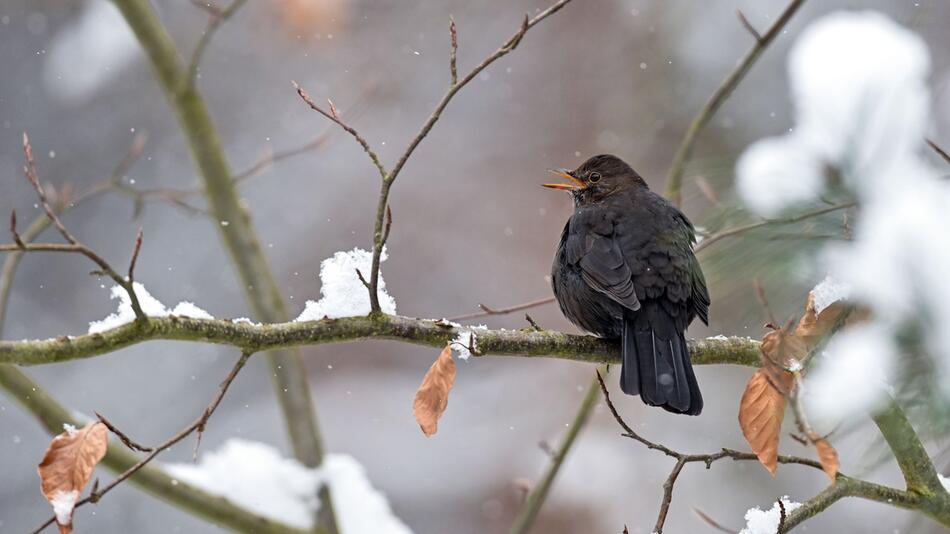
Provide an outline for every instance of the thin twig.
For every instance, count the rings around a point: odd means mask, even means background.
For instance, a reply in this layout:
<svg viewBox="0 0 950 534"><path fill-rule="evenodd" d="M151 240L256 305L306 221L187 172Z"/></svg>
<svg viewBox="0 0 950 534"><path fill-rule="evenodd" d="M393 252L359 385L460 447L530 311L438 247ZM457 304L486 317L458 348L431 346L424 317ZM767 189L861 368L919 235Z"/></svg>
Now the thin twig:
<svg viewBox="0 0 950 534"><path fill-rule="evenodd" d="M725 527L716 521L710 516L704 512L700 508L693 507L693 511L705 522L712 527L722 532L729 534L738 534L738 531L731 529Z"/></svg>
<svg viewBox="0 0 950 534"><path fill-rule="evenodd" d="M222 9L212 4L205 2L197 2L193 0L193 4L204 8L209 14L209 21L191 57L186 75L186 81L181 90L183 91L191 89L195 86L202 58L205 51L219 27L236 13L246 2L246 0L233 0L227 8Z"/></svg>
<svg viewBox="0 0 950 534"><path fill-rule="evenodd" d="M388 199L391 186L417 147L432 129L453 97L487 67L516 48L530 28L561 9L572 0L560 0L532 18L525 16L520 28L496 50L455 83L451 85L396 162L391 171L387 171L376 154L365 139L352 127L341 120L337 114L326 111L315 103L297 83L293 82L298 94L311 108L338 125L354 137L368 155L379 172L382 180L375 218L373 258L369 282L371 307L372 313L380 313L378 290L379 270L384 234L384 222L389 205ZM455 39L451 45L453 50L457 49L457 31L453 32L454 23L450 23L450 35L456 35Z"/></svg>
<svg viewBox="0 0 950 534"><path fill-rule="evenodd" d="M562 465L564 460L581 430L588 420L599 397L599 387L596 379L590 384L584 398L570 425L567 433L557 451L552 451L550 464L539 482L531 491L510 530L510 534L525 534L529 531L535 520Z"/></svg>
<svg viewBox="0 0 950 534"><path fill-rule="evenodd" d="M10 223L9 228L13 239L16 245L20 248L24 248L25 246L17 230L17 220L16 213L15 209L11 210Z"/></svg>
<svg viewBox="0 0 950 534"><path fill-rule="evenodd" d="M133 253L129 265L127 278L130 284L134 279L134 272L137 261L141 247L143 239L143 229L140 227L137 233Z"/></svg>
<svg viewBox="0 0 950 534"><path fill-rule="evenodd" d="M744 14L741 10L736 10L736 14L740 22L747 31L752 35L756 42L761 43L763 39L761 35L747 19Z"/></svg>
<svg viewBox="0 0 950 534"><path fill-rule="evenodd" d="M544 305L555 301L555 297L547 297L503 308L491 308L481 302L477 306L483 311L448 318L449 321L459 321L488 316L503 315Z"/></svg>
<svg viewBox="0 0 950 534"><path fill-rule="evenodd" d="M458 84L457 61L458 38L456 22L455 22L454 17L450 16L450 42L451 46L450 53L450 72L451 86L453 87Z"/></svg>
<svg viewBox="0 0 950 534"><path fill-rule="evenodd" d="M659 510L656 524L653 531L658 534L662 533L672 499L673 489L676 481L685 464L699 462L705 464L707 469L717 460L728 458L737 461L751 461L759 459L755 454L724 448L717 452L706 454L687 454L672 450L664 445L648 440L632 430L619 414L612 402L605 384L599 372L597 378L607 406L617 422L625 432L623 436L633 439L653 450L657 450L676 460L675 464L663 485L664 491ZM821 464L813 460L798 457L781 455L777 458L779 463L788 464L798 464L822 470Z"/></svg>
<svg viewBox="0 0 950 534"><path fill-rule="evenodd" d="M23 132L23 149L25 160L24 173L36 192L45 214L63 237L70 244L59 247L51 245L25 245L21 242L12 246L0 246L0 251L56 251L81 253L99 266L101 273L111 278L126 291L130 298L131 307L135 314L137 322L142 323L147 322L147 317L141 307L135 292L132 282L122 277L100 256L94 251L77 240L65 227L48 201L47 195L39 181L34 162L32 148L27 133Z"/></svg>
<svg viewBox="0 0 950 534"><path fill-rule="evenodd" d="M929 146L947 163L950 163L950 154L941 147L934 141L928 138L926 141Z"/></svg>
<svg viewBox="0 0 950 534"><path fill-rule="evenodd" d="M724 102L732 93L762 53L781 32L784 27L804 2L804 0L792 0L776 20L751 48L713 93L693 119L674 157L667 179L666 195L678 208L682 203L682 179L685 168L685 164L689 157L700 132Z"/></svg>
<svg viewBox="0 0 950 534"><path fill-rule="evenodd" d="M209 419L221 402L230 386L251 355L251 352L243 352L221 384L211 401L199 417L186 427L156 447L145 457L122 473L114 480L96 492L77 502L75 508L79 507L90 502L97 502L106 494L145 466L161 453L187 437L193 432L203 429ZM54 516L32 532L37 534L56 521Z"/></svg>
<svg viewBox="0 0 950 534"><path fill-rule="evenodd" d="M118 437L123 444L130 449L142 452L149 452L153 451L153 448L143 446L134 441L98 412L95 412L97 419L101 422L114 434ZM94 487L90 494L94 494L98 493Z"/></svg>
<svg viewBox="0 0 950 534"><path fill-rule="evenodd" d="M356 140L367 154L380 174L382 181L386 181L388 174L379 157L366 140L357 130L342 120L338 113L333 113L326 111L315 103L309 95L296 81L291 81L292 84L300 97L310 108L319 113L339 126Z"/></svg>
<svg viewBox="0 0 950 534"><path fill-rule="evenodd" d="M792 217L773 219L768 219L731 228L717 232L706 237L694 247L694 252L698 252L725 238L731 237L764 227L782 225L792 224L833 212L850 208L858 205L854 202L848 202L825 207L806 212Z"/></svg>

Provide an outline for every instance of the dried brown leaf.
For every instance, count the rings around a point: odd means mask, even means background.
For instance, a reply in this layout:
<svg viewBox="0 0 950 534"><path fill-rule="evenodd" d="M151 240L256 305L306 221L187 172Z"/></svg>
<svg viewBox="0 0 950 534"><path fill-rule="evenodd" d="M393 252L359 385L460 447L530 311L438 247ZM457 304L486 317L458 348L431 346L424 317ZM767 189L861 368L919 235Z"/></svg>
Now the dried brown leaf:
<svg viewBox="0 0 950 534"><path fill-rule="evenodd" d="M68 430L53 438L38 468L43 494L53 507L61 533L67 534L72 531L72 514L74 506L84 488L89 481L95 467L105 454L108 446L108 431L106 425L95 421L78 430Z"/></svg>
<svg viewBox="0 0 950 534"><path fill-rule="evenodd" d="M822 310L820 314L816 312L813 294L809 293L804 315L801 319L795 331L795 336L802 339L809 349L813 348L834 329L843 314L847 311L848 307L844 301L836 301Z"/></svg>
<svg viewBox="0 0 950 534"><path fill-rule="evenodd" d="M836 449L824 438L817 438L814 442L818 455L819 461L824 471L833 482L835 479L840 465L838 455Z"/></svg>
<svg viewBox="0 0 950 534"><path fill-rule="evenodd" d="M760 368L751 377L741 398L739 412L739 423L745 438L763 466L774 476L777 467L778 447L787 398L775 387L766 370ZM778 387L785 387L784 383Z"/></svg>
<svg viewBox="0 0 950 534"><path fill-rule="evenodd" d="M427 436L433 436L437 431L438 421L447 408L448 398L449 393L453 386L456 373L456 366L452 356L451 346L447 345L426 373L416 393L413 406L413 413L423 432Z"/></svg>
<svg viewBox="0 0 950 534"><path fill-rule="evenodd" d="M785 329L780 329L769 332L763 337L760 349L763 356L763 365L769 371L769 375L776 384L780 387L780 391L787 394L791 385L791 376L784 369L790 367L793 363L802 361L808 353L808 348L804 340L793 334L789 334ZM780 374L784 377L779 379Z"/></svg>

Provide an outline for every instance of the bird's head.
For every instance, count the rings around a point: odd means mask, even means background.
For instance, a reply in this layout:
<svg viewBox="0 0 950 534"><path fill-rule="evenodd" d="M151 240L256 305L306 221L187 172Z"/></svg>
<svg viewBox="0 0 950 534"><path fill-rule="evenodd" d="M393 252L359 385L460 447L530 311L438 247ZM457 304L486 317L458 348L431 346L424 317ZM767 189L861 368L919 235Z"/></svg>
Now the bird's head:
<svg viewBox="0 0 950 534"><path fill-rule="evenodd" d="M570 192L576 205L580 205L599 201L616 193L635 187L647 187L646 183L631 167L618 157L611 155L599 155L590 158L574 170L560 169L549 171L568 180L570 183L559 183L543 184L544 187L566 191Z"/></svg>

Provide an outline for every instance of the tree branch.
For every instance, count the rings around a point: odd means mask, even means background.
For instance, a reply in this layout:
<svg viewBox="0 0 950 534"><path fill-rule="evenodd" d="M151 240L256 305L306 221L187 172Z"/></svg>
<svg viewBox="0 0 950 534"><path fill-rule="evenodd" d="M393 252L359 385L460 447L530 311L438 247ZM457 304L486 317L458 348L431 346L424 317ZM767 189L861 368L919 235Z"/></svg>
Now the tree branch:
<svg viewBox="0 0 950 534"><path fill-rule="evenodd" d="M194 432L198 432L199 438L211 416L220 404L232 383L251 355L251 353L243 352L222 383L208 405L197 419L164 442L154 448L143 458L120 473L117 478L102 488L94 491L88 496L78 501L75 505L75 509L89 503L96 503L105 495L117 486L144 468L161 453L187 437ZM56 516L52 516L32 533L37 534L56 521ZM125 443L129 441L120 431L117 435Z"/></svg>
<svg viewBox="0 0 950 534"><path fill-rule="evenodd" d="M366 140L350 126L342 121L332 106L328 112L319 106L294 82L298 94L310 107L341 127L353 136L369 156L380 173L382 179L376 213L373 242L374 244L369 286L371 309L373 313L381 313L378 296L378 286L380 263L384 242L384 230L390 190L393 183L417 147L432 129L449 103L457 93L487 67L516 48L528 30L546 18L560 10L572 0L560 0L532 18L525 17L519 30L496 50L459 80L455 60L457 49L457 32L454 20L450 21L450 72L452 79L450 86L415 136L410 142L391 170L388 172Z"/></svg>
<svg viewBox="0 0 950 534"><path fill-rule="evenodd" d="M694 252L697 253L721 240L764 227L798 223L808 219L841 210L845 210L856 206L856 202L846 202L848 203L839 204L816 209L793 216L784 218L768 219L731 228L714 233L706 237L694 247Z"/></svg>
<svg viewBox="0 0 950 534"><path fill-rule="evenodd" d="M549 466L541 479L528 496L522 508L510 529L510 534L526 534L533 524L541 508L565 458L580 432L587 422L592 411L597 402L600 391L596 378L590 385L564 438L559 448L553 455Z"/></svg>
<svg viewBox="0 0 950 534"><path fill-rule="evenodd" d="M767 47L771 44L805 0L792 0L776 20L761 37L756 40L752 47L723 81L706 102L694 118L690 125L682 142L677 151L667 178L666 195L678 208L682 203L682 180L686 162L690 156L698 135L715 113L732 93ZM752 26L744 26L748 29Z"/></svg>
<svg viewBox="0 0 950 534"><path fill-rule="evenodd" d="M130 478L130 482L156 497L163 499L193 514L219 525L239 531L249 531L274 534L302 534L300 531L249 512L226 501L180 481L174 480L162 470L146 465ZM0 364L0 386L14 399L18 401L35 416L50 434L58 434L62 429L64 423L79 427L85 423L72 416L71 411L60 405L42 387L13 365ZM0 278L0 335L3 331L10 290L23 251L10 253L6 258ZM124 472L140 460L124 448L112 442L102 462L104 466L115 472ZM62 213L109 190L101 184L81 194L73 202L58 202L55 208ZM22 241L30 242L52 223L45 214L36 218L20 236ZM119 176L132 161L128 155L112 174ZM142 143L135 141L129 154L140 152ZM138 445L130 441L127 445Z"/></svg>
<svg viewBox="0 0 950 534"><path fill-rule="evenodd" d="M257 325L227 320L209 320L175 316L150 318L147 326L122 325L100 333L69 337L63 336L44 340L0 341L0 363L27 365L54 363L96 356L150 340L179 340L227 345L250 352L369 339L387 339L441 348L468 328L463 326L458 328L442 321L386 315ZM537 331L533 329L509 330L477 330L472 336L477 339L474 356L500 355L530 357L548 357L594 363L620 363L619 344L591 336L566 334L554 331ZM759 342L748 338L719 336L687 342L694 364L726 363L755 366L759 361Z"/></svg>
<svg viewBox="0 0 950 534"><path fill-rule="evenodd" d="M24 244L16 228L16 219L15 214L11 215L11 231L15 244L11 246L0 246L0 252L9 251L27 252L32 251L51 251L80 253L85 256L99 267L98 273L109 277L127 293L130 299L130 305L136 317L137 323L145 323L147 319L140 305L131 279L123 277L116 272L105 260L89 247L78 241L76 237L71 234L62 222L49 202L45 191L39 181L34 162L32 148L27 133L23 132L23 149L25 160L24 173L34 189L46 216L68 244L63 245L47 244L42 245ZM131 276L141 243L141 230L137 237L135 248L129 270Z"/></svg>
<svg viewBox="0 0 950 534"><path fill-rule="evenodd" d="M663 485L663 493L656 523L652 532L662 534L671 503L674 486L679 475L686 464L700 462L704 464L708 470L713 463L721 459L728 458L738 461L757 461L758 457L752 453L747 453L725 448L711 454L686 454L671 449L659 443L654 442L642 436L636 432L626 423L613 404L606 386L598 371L596 378L603 393L606 404L620 427L626 432L622 436L632 439L644 445L651 450L656 450L676 460L675 464ZM778 462L784 464L798 464L822 470L820 463L809 459L791 456L779 455Z"/></svg>
<svg viewBox="0 0 950 534"><path fill-rule="evenodd" d="M188 75L172 42L147 0L114 0L145 52L163 91L180 124L198 171L202 178L208 201L223 243L230 255L255 316L265 322L286 321L288 317L283 297L261 248L249 214L241 203L215 127L203 99L197 88L186 82ZM290 437L295 456L305 465L312 467L320 465L323 457L323 448L304 367L299 352L277 352L267 356L278 399ZM335 534L336 527L329 495L325 487L321 492L320 516L317 522Z"/></svg>
<svg viewBox="0 0 950 534"><path fill-rule="evenodd" d="M206 49L219 27L230 18L245 4L247 0L232 0L229 6L223 10L217 9L207 9L207 3L204 7L209 13L209 21L191 57L187 71L186 86L183 90L194 88L198 76L201 60Z"/></svg>

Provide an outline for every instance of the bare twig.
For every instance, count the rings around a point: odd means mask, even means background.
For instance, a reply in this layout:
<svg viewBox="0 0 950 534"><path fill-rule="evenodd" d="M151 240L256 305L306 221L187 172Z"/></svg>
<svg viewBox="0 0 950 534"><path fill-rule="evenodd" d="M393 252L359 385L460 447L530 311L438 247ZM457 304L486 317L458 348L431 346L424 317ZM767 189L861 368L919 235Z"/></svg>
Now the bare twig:
<svg viewBox="0 0 950 534"><path fill-rule="evenodd" d="M740 22L743 26L753 37L758 43L762 43L763 39L761 35L747 19L744 14L741 10L736 10L736 14Z"/></svg>
<svg viewBox="0 0 950 534"><path fill-rule="evenodd" d="M766 32L756 41L752 47L722 82L693 119L675 155L667 178L666 195L677 207L682 205L682 179L686 163L691 153L698 135L712 117L739 84L762 53L780 33L791 18L804 2L804 0L792 0ZM745 28L751 29L751 24ZM741 22L745 17L740 17Z"/></svg>
<svg viewBox="0 0 950 534"><path fill-rule="evenodd" d="M527 313L525 313L525 319L531 326L535 331L543 331L543 330L533 318Z"/></svg>
<svg viewBox="0 0 950 534"><path fill-rule="evenodd" d="M129 265L127 278L130 284L134 279L134 271L137 261L141 247L143 239L143 229L140 227L137 233L133 253Z"/></svg>
<svg viewBox="0 0 950 534"><path fill-rule="evenodd" d="M544 305L555 301L555 297L548 297L531 301L504 308L491 308L481 302L477 306L483 311L447 318L451 321L459 321L488 316L503 315Z"/></svg>
<svg viewBox="0 0 950 534"><path fill-rule="evenodd" d="M114 434L120 439L125 446L132 450L143 452L149 452L153 451L153 448L143 446L134 441L121 431L107 419L99 413L95 412L97 419L101 422ZM94 494L98 493L94 487L90 494Z"/></svg>
<svg viewBox="0 0 950 534"><path fill-rule="evenodd" d="M516 48L530 28L561 9L572 0L560 0L532 18L525 16L520 28L496 50L455 83L452 83L390 171L385 168L366 140L353 128L344 122L334 113L326 111L315 103L297 83L293 82L298 94L311 108L338 125L354 137L373 162L380 174L382 180L375 218L373 258L369 282L371 307L372 313L380 313L378 287L380 260L384 238L384 227L388 204L389 193L393 183L417 147L432 129L453 97L487 67ZM453 51L457 49L457 31L453 32L454 23L450 23L450 35L456 36L451 46Z"/></svg>
<svg viewBox="0 0 950 534"><path fill-rule="evenodd" d="M451 46L450 53L450 68L451 86L453 87L458 84L457 61L458 38L456 22L455 22L454 17L450 16L450 42Z"/></svg>
<svg viewBox="0 0 950 534"><path fill-rule="evenodd" d="M687 454L672 450L664 445L648 440L632 430L619 414L609 397L609 393L601 376L598 371L597 378L607 406L617 422L625 432L623 436L633 439L653 450L657 450L676 460L675 464L663 485L663 494L656 524L652 532L662 534L664 525L670 508L674 486L677 479L684 466L688 463L700 462L709 468L713 462L721 459L728 458L738 461L750 461L757 460L757 456L752 453L746 453L724 448L717 452L708 454ZM798 464L821 470L821 464L813 460L798 457L781 455L777 458L779 463L788 464Z"/></svg>
<svg viewBox="0 0 950 534"><path fill-rule="evenodd" d="M233 366L208 405L199 417L186 427L156 447L144 458L119 475L116 479L99 490L76 503L75 509L90 502L96 502L113 489L145 466L161 453L187 437L194 432L201 431L224 397L228 389L251 355L251 352L244 352ZM55 515L34 531L33 534L37 534L55 521Z"/></svg>
<svg viewBox="0 0 950 534"><path fill-rule="evenodd" d="M930 139L926 139L927 144L947 163L950 163L950 154L941 147L934 141Z"/></svg>
<svg viewBox="0 0 950 534"><path fill-rule="evenodd" d="M9 228L13 239L16 245L20 248L26 248L17 230L17 220L16 213L15 209L11 210L10 223Z"/></svg>
<svg viewBox="0 0 950 534"><path fill-rule="evenodd" d="M228 7L223 9L213 4L192 0L193 4L202 8L209 13L209 21L191 57L185 79L187 84L183 86L182 91L193 88L195 84L199 71L201 60L206 49L219 27L236 13L246 2L246 0L232 0Z"/></svg>
<svg viewBox="0 0 950 534"><path fill-rule="evenodd" d="M710 246L723 239L741 234L764 227L782 225L792 224L833 212L841 210L845 210L856 206L856 202L846 202L848 203L839 204L816 209L794 216L785 218L769 219L734 227L717 232L706 237L694 247L694 251L698 252Z"/></svg>
<svg viewBox="0 0 950 534"><path fill-rule="evenodd" d="M292 81L293 86L300 97L310 108L319 113L339 126L356 140L367 154L380 174L382 180L385 182L387 178L387 171L376 153L370 146L366 139L351 126L342 120L338 113L329 112L317 105L309 95L296 81Z"/></svg>
<svg viewBox="0 0 950 534"><path fill-rule="evenodd" d="M40 201L41 206L48 217L65 240L72 245L78 244L76 238L67 230L50 205L45 191L40 182L36 171L32 148L27 133L23 132L23 151L25 160L24 173L28 180L33 186Z"/></svg>
<svg viewBox="0 0 950 534"><path fill-rule="evenodd" d="M716 521L710 516L701 510L693 506L693 510L702 520L715 529L728 534L738 534L738 531L731 529L725 527Z"/></svg>
<svg viewBox="0 0 950 534"><path fill-rule="evenodd" d="M567 433L557 451L552 451L550 464L541 479L531 491L510 530L510 534L525 534L529 531L541 508L565 458L575 441L579 433L588 420L599 396L599 387L596 379L590 384L584 398L570 425Z"/></svg>
<svg viewBox="0 0 950 534"><path fill-rule="evenodd" d="M65 227L48 201L47 195L39 181L34 162L32 149L27 133L23 133L23 149L25 160L24 173L36 192L46 216L69 244L61 245L46 244L36 245L19 242L12 246L0 246L0 251L46 251L73 252L82 254L99 266L99 272L111 278L129 294L131 307L135 314L138 323L147 323L147 318L140 305L131 280L126 279L121 276L100 256L94 251L77 240ZM137 248L142 244L138 243Z"/></svg>

